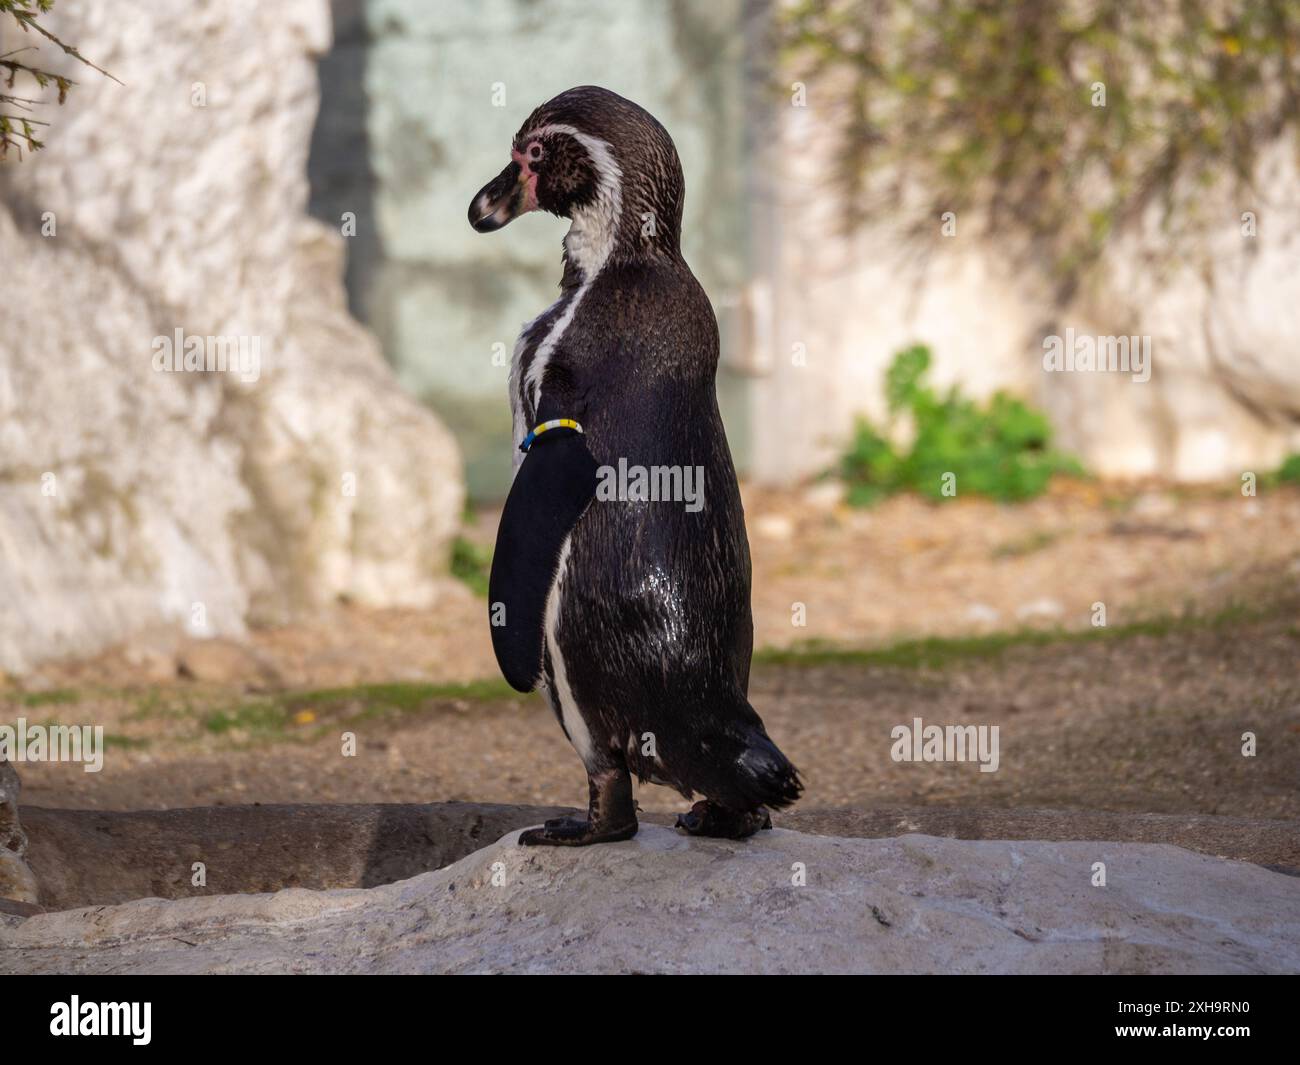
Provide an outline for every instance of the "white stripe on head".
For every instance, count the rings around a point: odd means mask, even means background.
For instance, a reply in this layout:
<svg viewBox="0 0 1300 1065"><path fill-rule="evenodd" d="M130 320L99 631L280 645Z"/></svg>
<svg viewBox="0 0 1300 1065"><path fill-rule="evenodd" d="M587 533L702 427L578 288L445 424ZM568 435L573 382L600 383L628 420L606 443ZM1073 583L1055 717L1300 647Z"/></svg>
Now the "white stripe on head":
<svg viewBox="0 0 1300 1065"><path fill-rule="evenodd" d="M584 280L589 280L600 270L613 248L622 212L621 180L622 172L609 143L566 124L549 124L530 131L522 139L526 141L555 133L570 136L584 148L596 173L596 194L592 202L574 211L570 230L565 239L566 250L571 260L584 271Z"/></svg>
<svg viewBox="0 0 1300 1065"><path fill-rule="evenodd" d="M584 148L596 172L596 194L591 203L577 209L572 213L570 229L564 240L566 257L582 271L582 282L536 352L527 372L526 383L531 390L535 409L539 407L542 380L551 353L571 322L580 302L611 254L615 244L622 215L621 170L610 146L607 142L566 124L549 124L530 131L521 139L525 141L556 133L570 136Z"/></svg>

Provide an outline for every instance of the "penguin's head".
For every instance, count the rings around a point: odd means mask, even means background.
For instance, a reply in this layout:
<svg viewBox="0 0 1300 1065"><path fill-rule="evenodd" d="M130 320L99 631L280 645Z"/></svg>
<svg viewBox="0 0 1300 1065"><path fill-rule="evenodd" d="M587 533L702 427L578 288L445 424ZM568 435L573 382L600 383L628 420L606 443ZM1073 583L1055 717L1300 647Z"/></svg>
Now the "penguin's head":
<svg viewBox="0 0 1300 1065"><path fill-rule="evenodd" d="M567 254L583 267L616 252L625 255L664 253L678 254L684 187L681 165L673 142L664 127L643 108L608 90L591 85L568 90L536 109L523 124L513 140L509 165L474 196L469 209L469 222L479 233L497 230L523 214L539 209L574 221L565 244Z"/></svg>

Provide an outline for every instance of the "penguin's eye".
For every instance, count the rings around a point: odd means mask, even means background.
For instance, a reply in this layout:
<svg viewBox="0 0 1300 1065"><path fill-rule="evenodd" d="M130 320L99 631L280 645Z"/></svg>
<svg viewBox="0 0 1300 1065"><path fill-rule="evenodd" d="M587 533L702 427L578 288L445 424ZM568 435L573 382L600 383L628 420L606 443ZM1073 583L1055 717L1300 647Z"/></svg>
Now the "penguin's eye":
<svg viewBox="0 0 1300 1065"><path fill-rule="evenodd" d="M544 152L541 144L537 142L533 142L527 149L526 155L530 161L535 163L543 158Z"/></svg>

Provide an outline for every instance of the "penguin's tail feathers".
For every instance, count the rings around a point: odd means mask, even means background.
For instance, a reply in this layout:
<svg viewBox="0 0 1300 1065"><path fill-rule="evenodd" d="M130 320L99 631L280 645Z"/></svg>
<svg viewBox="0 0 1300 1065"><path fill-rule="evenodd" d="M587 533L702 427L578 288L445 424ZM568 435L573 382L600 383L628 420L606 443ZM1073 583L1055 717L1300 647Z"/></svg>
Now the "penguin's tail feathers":
<svg viewBox="0 0 1300 1065"><path fill-rule="evenodd" d="M746 742L737 760L741 775L740 788L751 801L750 806L764 805L778 810L796 802L802 793L803 787L798 771L760 727L750 731L746 737Z"/></svg>

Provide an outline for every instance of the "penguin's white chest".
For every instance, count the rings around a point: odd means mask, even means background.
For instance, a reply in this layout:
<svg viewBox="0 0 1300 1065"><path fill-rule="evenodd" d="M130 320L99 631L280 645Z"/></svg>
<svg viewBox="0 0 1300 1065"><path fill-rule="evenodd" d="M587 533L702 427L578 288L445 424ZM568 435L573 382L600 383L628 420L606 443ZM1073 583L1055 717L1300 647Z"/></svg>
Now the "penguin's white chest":
<svg viewBox="0 0 1300 1065"><path fill-rule="evenodd" d="M517 470L524 457L517 447L530 429L540 406L545 372L565 334L571 327L580 305L590 286L590 282L584 282L524 326L514 348L509 379L509 396L511 405L514 442L513 469ZM538 323L549 319L549 324L540 338L533 336Z"/></svg>
<svg viewBox="0 0 1300 1065"><path fill-rule="evenodd" d="M561 549L556 575L548 596L544 618L544 637L551 666L550 693L559 712L565 731L584 764L591 768L594 748L589 728L575 699L569 683L567 666L560 644L559 621L569 564L572 533L565 540Z"/></svg>

